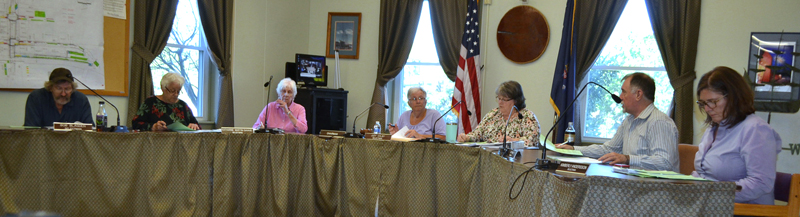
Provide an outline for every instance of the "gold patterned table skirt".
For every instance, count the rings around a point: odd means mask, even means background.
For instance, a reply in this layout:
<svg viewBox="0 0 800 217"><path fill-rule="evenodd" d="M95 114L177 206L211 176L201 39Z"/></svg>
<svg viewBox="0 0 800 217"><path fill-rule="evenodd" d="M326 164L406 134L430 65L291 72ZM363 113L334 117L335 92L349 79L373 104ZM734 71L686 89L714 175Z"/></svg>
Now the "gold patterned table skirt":
<svg viewBox="0 0 800 217"><path fill-rule="evenodd" d="M310 135L140 133L51 132L44 129L12 132L0 132L0 213L14 213L25 210L45 210L69 216L374 216L376 199L380 216L637 216L645 215L684 216L732 215L735 186L732 182L693 184L679 184L627 180L605 177L589 177L576 181L563 181L547 172L535 171L529 173L519 198L509 199L510 184L527 168L523 165L509 162L484 150L446 144L410 143L356 139L340 139L326 140ZM515 193L522 184L521 180L514 188Z"/></svg>

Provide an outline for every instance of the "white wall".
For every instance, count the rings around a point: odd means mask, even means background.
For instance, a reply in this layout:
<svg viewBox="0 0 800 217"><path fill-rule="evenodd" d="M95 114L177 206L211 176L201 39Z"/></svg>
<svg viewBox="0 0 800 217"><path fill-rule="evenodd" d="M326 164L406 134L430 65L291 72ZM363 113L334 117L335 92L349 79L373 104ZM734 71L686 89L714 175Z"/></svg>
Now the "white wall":
<svg viewBox="0 0 800 217"><path fill-rule="evenodd" d="M237 0L234 4L234 31L232 55L233 59L232 69L233 77L235 126L244 127L252 126L260 112L267 103L267 94L271 94L270 100L276 100L275 83L284 77L285 62L294 62L295 53L308 53L309 29L309 18L310 6L308 0L295 0L291 1L275 0ZM263 86L269 79L271 74L273 78L273 84L269 91Z"/></svg>
<svg viewBox="0 0 800 217"><path fill-rule="evenodd" d="M704 0L701 12L702 16L699 39L696 70L698 79L693 83L696 91L697 81L704 74L717 66L728 66L742 73L743 69L747 67L750 36L751 32L800 32L800 13L796 13L800 5L800 1L794 0L766 1L730 0ZM800 113L788 114L773 113L770 124L782 137L784 147L788 147L788 143L800 143L800 134L796 133L800 126ZM779 154L778 171L800 173L796 163L800 161L800 155L790 155L789 150L784 150ZM698 144L705 129L704 121L705 115L700 113L699 109L695 109L695 124L694 143ZM760 117L767 121L767 113L757 112Z"/></svg>

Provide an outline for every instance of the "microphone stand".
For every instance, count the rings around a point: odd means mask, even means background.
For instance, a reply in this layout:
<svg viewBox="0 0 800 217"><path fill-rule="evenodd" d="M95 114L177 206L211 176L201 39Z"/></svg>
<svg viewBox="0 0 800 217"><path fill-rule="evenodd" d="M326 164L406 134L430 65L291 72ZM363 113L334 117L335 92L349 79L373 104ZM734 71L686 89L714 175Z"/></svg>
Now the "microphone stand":
<svg viewBox="0 0 800 217"><path fill-rule="evenodd" d="M550 134L558 124L566 115L561 115L547 133L544 141L541 141L540 148L542 154L542 158L538 159L534 167L538 169L546 169L558 167L546 157L547 147L546 149L545 145ZM594 82L589 82L583 86L579 92L564 111L568 111L572 106L581 94L589 84L593 84L600 87L611 95L613 100L617 103L621 103L621 99L616 95L607 90L606 88L601 85Z"/></svg>
<svg viewBox="0 0 800 217"><path fill-rule="evenodd" d="M264 87L266 87L268 92L267 93L267 107L270 102L270 98L271 94L270 95L271 82L273 77L271 74L269 81L264 84ZM262 122L261 124L263 128L256 129L255 132L258 133L272 132L273 131L266 128L266 123L264 123ZM279 132L282 133L284 132ZM260 119L259 121L261 121Z"/></svg>
<svg viewBox="0 0 800 217"><path fill-rule="evenodd" d="M67 77L71 78L77 81L87 88L89 90L93 92L94 94L102 99L114 108L117 114L117 126L115 127L111 127L113 128L113 132L129 132L127 126L124 126L120 125L120 117L119 112L116 106L99 94L94 90L81 81L76 78L70 73L71 74L67 74ZM99 127L101 126L96 126Z"/></svg>
<svg viewBox="0 0 800 217"><path fill-rule="evenodd" d="M455 105L451 106L451 107L447 112L442 115L433 123L432 130L432 137L430 138L425 138L417 140L415 141L421 142L425 142L444 143L448 143L445 141L435 137L436 135L435 127L437 122L444 117L454 108L459 105L462 101L458 101Z"/></svg>
<svg viewBox="0 0 800 217"><path fill-rule="evenodd" d="M356 122L360 115L367 111L373 106L377 104L377 105L381 105L386 109L390 108L388 107L390 106L380 103L378 103L376 102L367 107L367 108L358 114L354 119L352 130L352 132L351 133L347 133L343 136L350 138L362 138L365 136L360 133L356 133L355 128L356 130Z"/></svg>
<svg viewBox="0 0 800 217"><path fill-rule="evenodd" d="M502 147L498 153L498 155L502 156L503 157L508 157L505 155L507 155L511 152L511 148L509 144L507 147L507 140L506 142L507 134L507 128L510 121L511 113L512 115L515 109L518 113L518 118L522 120L522 116L516 106L513 106L512 109L507 118L504 129L504 134L503 140ZM514 157L512 156L507 156L510 157Z"/></svg>

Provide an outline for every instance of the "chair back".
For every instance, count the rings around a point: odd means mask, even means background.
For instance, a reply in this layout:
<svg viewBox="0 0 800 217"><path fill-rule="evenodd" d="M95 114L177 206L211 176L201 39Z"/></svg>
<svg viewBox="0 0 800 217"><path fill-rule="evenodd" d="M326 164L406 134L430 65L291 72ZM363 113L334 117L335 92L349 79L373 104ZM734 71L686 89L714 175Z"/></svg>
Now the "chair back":
<svg viewBox="0 0 800 217"><path fill-rule="evenodd" d="M698 150L698 146L693 145L689 144L679 144L678 146L680 166L679 171L682 174L689 175L695 170L694 166L694 162L696 154Z"/></svg>
<svg viewBox="0 0 800 217"><path fill-rule="evenodd" d="M734 215L761 216L784 216L797 217L800 213L800 174L789 174L780 172L776 172L776 177L774 191L775 199L778 200L787 202L787 205L770 205L750 204L734 203Z"/></svg>
<svg viewBox="0 0 800 217"><path fill-rule="evenodd" d="M791 186L792 178L792 174L787 173L777 172L775 182L774 190L774 194L775 200L779 200L781 201L788 202Z"/></svg>

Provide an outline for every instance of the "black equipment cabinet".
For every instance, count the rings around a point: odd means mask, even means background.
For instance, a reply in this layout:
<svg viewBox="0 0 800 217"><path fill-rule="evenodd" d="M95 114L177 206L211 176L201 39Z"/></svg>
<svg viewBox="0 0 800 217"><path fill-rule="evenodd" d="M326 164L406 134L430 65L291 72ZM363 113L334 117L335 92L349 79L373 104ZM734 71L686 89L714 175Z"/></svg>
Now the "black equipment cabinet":
<svg viewBox="0 0 800 217"><path fill-rule="evenodd" d="M329 130L337 130L346 131L347 103L347 97L348 91L337 89L311 88L298 88L295 102L303 106L306 110L306 116L308 127L308 134L319 134L320 130L324 129Z"/></svg>

